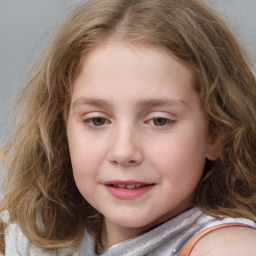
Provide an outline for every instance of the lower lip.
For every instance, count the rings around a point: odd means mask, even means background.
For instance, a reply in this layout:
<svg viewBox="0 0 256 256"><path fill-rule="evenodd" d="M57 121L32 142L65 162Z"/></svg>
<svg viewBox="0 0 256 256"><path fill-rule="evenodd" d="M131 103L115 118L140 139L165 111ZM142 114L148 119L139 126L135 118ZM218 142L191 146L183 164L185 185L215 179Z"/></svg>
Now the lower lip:
<svg viewBox="0 0 256 256"><path fill-rule="evenodd" d="M109 193L113 196L117 198L125 200L129 200L137 198L141 196L146 193L152 189L154 185L150 185L137 188L133 189L118 188L111 186L107 186L107 185L105 186Z"/></svg>

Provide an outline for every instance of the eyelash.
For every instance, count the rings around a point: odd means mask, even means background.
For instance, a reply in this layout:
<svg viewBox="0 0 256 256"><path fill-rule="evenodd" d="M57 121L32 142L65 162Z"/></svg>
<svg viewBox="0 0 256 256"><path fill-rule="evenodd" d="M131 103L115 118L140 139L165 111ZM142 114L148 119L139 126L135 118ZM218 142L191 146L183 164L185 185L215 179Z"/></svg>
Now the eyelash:
<svg viewBox="0 0 256 256"><path fill-rule="evenodd" d="M110 123L107 119L99 116L100 117L95 117L84 120L83 122L87 124L92 127L100 127L106 124L107 123L105 122ZM99 125L95 124L95 121L100 121L98 120L104 121L104 123Z"/></svg>
<svg viewBox="0 0 256 256"><path fill-rule="evenodd" d="M165 127L170 125L176 122L174 121L176 120L167 119L169 118L160 117L156 117L151 119L146 123L154 123L152 124L156 127ZM156 122L160 123L163 122L161 125L157 125Z"/></svg>
<svg viewBox="0 0 256 256"><path fill-rule="evenodd" d="M172 120L167 118L159 117L154 117L156 118L152 118L147 121L146 120L146 124L152 125L156 127L167 127L175 123L175 120ZM87 124L88 126L93 127L101 127L105 125L111 123L107 119L99 116L100 117L95 117L84 120L83 122ZM98 123L98 124L96 123L97 121ZM157 122L159 123L157 124L156 124ZM160 122L160 125L157 125L159 124Z"/></svg>

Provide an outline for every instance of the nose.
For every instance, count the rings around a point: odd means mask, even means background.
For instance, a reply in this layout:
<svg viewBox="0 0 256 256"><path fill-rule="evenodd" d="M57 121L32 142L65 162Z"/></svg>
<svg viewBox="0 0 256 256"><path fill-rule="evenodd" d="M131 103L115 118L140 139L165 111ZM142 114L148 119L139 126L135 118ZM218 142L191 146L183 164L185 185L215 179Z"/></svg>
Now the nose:
<svg viewBox="0 0 256 256"><path fill-rule="evenodd" d="M141 144L140 139L140 135L136 132L134 128L129 127L125 126L125 127L117 129L113 131L113 135L111 139L111 146L108 153L108 159L111 163L115 165L119 165L123 167L130 167L139 165L143 161L143 157Z"/></svg>

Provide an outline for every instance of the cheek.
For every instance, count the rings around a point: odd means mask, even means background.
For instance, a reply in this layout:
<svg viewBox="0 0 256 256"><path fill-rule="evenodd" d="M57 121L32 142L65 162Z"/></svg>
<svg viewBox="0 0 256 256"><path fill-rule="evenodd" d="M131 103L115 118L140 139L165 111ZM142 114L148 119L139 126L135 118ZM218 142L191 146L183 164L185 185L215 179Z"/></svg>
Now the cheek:
<svg viewBox="0 0 256 256"><path fill-rule="evenodd" d="M82 176L90 175L90 173L93 173L98 162L98 156L97 154L93 154L94 150L92 147L88 147L80 145L76 145L75 147L70 146L70 153L72 166L74 174L75 175L84 175Z"/></svg>
<svg viewBox="0 0 256 256"><path fill-rule="evenodd" d="M102 142L102 140L98 140L92 136L85 136L84 132L73 132L68 135L69 143L69 147L73 173L77 185L81 184L82 185L90 182L94 179L95 180L101 168L103 161L106 157L106 148L103 146L107 144Z"/></svg>
<svg viewBox="0 0 256 256"><path fill-rule="evenodd" d="M94 159L95 155L93 155L91 150L90 150L86 147L81 147L81 145L77 145L74 147L70 146L71 163L72 165L73 174L76 185L78 189L85 199L90 198L91 194L93 190L93 185L96 179L97 174L96 169L95 163L97 163L97 159Z"/></svg>
<svg viewBox="0 0 256 256"><path fill-rule="evenodd" d="M171 177L182 178L186 175L194 174L197 177L201 175L204 167L206 150L206 143L204 143L204 140L197 139L196 136L185 134L180 133L180 136L174 136L170 139L164 140L159 143L156 143L154 147L151 146L150 156L148 158L152 160L152 164L154 164L159 171L164 175Z"/></svg>

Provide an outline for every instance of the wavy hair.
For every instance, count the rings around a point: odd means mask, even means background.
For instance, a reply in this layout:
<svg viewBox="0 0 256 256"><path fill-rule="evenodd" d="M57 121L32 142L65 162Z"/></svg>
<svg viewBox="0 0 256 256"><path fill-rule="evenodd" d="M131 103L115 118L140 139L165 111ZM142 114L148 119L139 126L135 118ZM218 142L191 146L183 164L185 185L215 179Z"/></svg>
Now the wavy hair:
<svg viewBox="0 0 256 256"><path fill-rule="evenodd" d="M94 0L82 5L73 12L59 29L41 57L32 75L17 97L12 131L6 143L2 148L3 166L8 172L3 199L0 210L9 210L10 222L16 222L32 243L45 249L54 250L66 247L77 247L81 241L85 226L99 241L101 222L101 215L88 204L76 187L73 177L66 136L66 122L72 91L72 84L80 70L81 58L110 38L149 45L166 49L182 63L190 68L194 76L194 84L200 96L202 105L208 117L210 131L221 136L221 156L215 161L210 163L198 186L194 200L194 204L208 214L215 216L221 214L235 217L240 216L256 220L256 86L252 62L232 34L225 23L214 10L199 0ZM38 224L38 219L42 219L42 225Z"/></svg>

